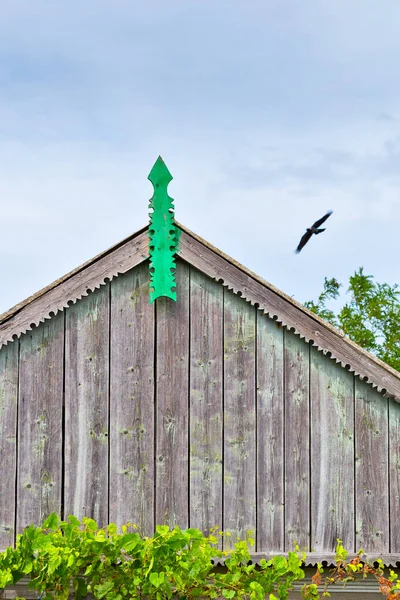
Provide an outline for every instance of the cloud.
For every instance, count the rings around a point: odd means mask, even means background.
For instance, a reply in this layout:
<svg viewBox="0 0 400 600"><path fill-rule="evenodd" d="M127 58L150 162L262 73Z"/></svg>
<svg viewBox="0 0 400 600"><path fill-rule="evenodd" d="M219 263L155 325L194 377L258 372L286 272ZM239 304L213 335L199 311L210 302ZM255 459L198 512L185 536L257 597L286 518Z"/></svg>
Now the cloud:
<svg viewBox="0 0 400 600"><path fill-rule="evenodd" d="M5 23L0 41L0 192L2 236L0 240L1 311L147 223L147 205L152 189L146 178L157 155L161 152L175 178L169 189L175 199L178 219L289 293L303 300L316 295L326 275L344 278L361 264L389 281L396 272L400 141L398 123L391 115L399 114L400 83L395 74L400 46L397 28L400 6L393 0L382 6L371 0L324 2L288 0L246 3L239 0L215 2L151 1L147 3L127 0L56 3L45 0L2 0L2 18ZM298 258L292 253L304 228L328 208L336 210L325 233Z"/></svg>

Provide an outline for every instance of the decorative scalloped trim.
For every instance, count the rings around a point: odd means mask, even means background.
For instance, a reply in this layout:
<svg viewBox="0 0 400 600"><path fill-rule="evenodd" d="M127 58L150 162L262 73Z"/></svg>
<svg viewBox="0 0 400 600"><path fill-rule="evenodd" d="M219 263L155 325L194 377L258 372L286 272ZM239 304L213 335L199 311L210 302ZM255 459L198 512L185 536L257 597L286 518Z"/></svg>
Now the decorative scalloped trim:
<svg viewBox="0 0 400 600"><path fill-rule="evenodd" d="M92 293L117 277L121 274L117 272L109 277L105 277L103 281L92 287L88 287L85 292L75 297L72 297L64 303L52 309L49 313L34 321L27 327L9 337L4 341L0 339L0 350L3 346L7 346L8 343L13 342L28 332L39 326L47 320L49 320L58 314L76 303L83 298L88 296Z"/></svg>
<svg viewBox="0 0 400 600"><path fill-rule="evenodd" d="M284 328L315 348L319 352L326 356L353 374L361 380L369 384L380 393L387 397L398 399L395 396L387 392L386 388L379 386L375 383L366 375L364 375L351 367L351 365L334 356L332 352L320 346L312 339L303 334L292 325L288 324L275 313L257 300L255 300L249 296L245 296L242 291L233 285L226 282L222 278L210 277L215 281L220 284L226 289L237 295L261 312L284 327ZM344 340L345 339L344 335L338 332Z"/></svg>
<svg viewBox="0 0 400 600"><path fill-rule="evenodd" d="M335 553L322 553L306 553L306 558L303 564L307 567L317 567L318 563L320 563L324 566L331 566L335 565ZM361 559L370 563L376 563L380 559L383 563L385 567L394 567L396 568L400 566L400 555L396 554L390 555L390 553L380 554L373 554L366 553L361 556ZM260 552L258 553L251 553L250 557L252 564L259 564L262 559L268 560L275 556L283 556L287 557L287 552L273 552L269 553ZM224 566L226 558L222 557L213 559L213 564L216 566ZM355 553L349 553L348 559L351 559L357 556Z"/></svg>

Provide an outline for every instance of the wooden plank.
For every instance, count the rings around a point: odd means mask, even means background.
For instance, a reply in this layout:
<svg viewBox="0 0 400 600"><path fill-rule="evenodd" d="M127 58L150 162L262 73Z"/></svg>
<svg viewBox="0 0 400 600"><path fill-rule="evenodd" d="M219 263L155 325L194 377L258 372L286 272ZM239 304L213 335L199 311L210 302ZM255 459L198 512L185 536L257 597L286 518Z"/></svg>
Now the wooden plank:
<svg viewBox="0 0 400 600"><path fill-rule="evenodd" d="M310 424L309 409L309 362L310 346L286 329L284 335L285 351L285 462L285 544L286 550L291 550L295 541L302 549L309 550L310 540L310 521L309 517L310 507L310 435L309 428Z"/></svg>
<svg viewBox="0 0 400 600"><path fill-rule="evenodd" d="M223 415L223 287L192 268L191 273L190 300L190 489L190 525L200 529L206 534L215 524L222 528L222 448L223 434L222 429Z"/></svg>
<svg viewBox="0 0 400 600"><path fill-rule="evenodd" d="M354 376L330 359L311 347L311 370L310 374L311 414L311 550L319 552L334 552L338 538L342 540L346 549L350 551L355 550L354 490Z"/></svg>
<svg viewBox="0 0 400 600"><path fill-rule="evenodd" d="M294 328L302 336L314 341L315 345L329 352L345 365L350 364L351 370L368 377L371 382L379 387L385 389L400 402L400 374L346 338L337 330L315 315L306 310L303 306L270 284L264 281L234 261L183 230L179 242L178 255L202 272L218 281L222 280L224 285L235 292L238 292L253 305L257 303L261 309L271 316L276 316L278 320L290 328Z"/></svg>
<svg viewBox="0 0 400 600"><path fill-rule="evenodd" d="M390 529L390 551L393 553L400 553L400 519L398 518L400 507L400 405L392 400L389 400L389 463L390 469L389 473L390 481L390 508L391 512Z"/></svg>
<svg viewBox="0 0 400 600"><path fill-rule="evenodd" d="M231 292L224 290L224 519L223 528L232 534L232 538L224 538L224 546L231 546L237 537L243 538L249 530L256 530L256 420L255 385L256 359L256 310Z"/></svg>
<svg viewBox="0 0 400 600"><path fill-rule="evenodd" d="M258 311L257 316L257 512L257 551L263 551L284 550L284 397L283 384L284 362L283 327Z"/></svg>
<svg viewBox="0 0 400 600"><path fill-rule="evenodd" d="M38 325L43 318L47 318L51 312L56 313L68 306L68 301L73 301L87 295L87 290L93 291L103 283L106 278L111 279L119 273L124 273L144 261L148 256L148 234L146 230L125 243L119 244L116 248L105 252L49 286L24 302L2 315L3 321L0 325L0 347L12 339L13 335L19 335L29 330L32 323Z"/></svg>
<svg viewBox="0 0 400 600"><path fill-rule="evenodd" d="M177 524L183 528L188 527L188 431L189 347L189 266L178 259L176 273L177 303L165 297L157 299L156 310L157 330L156 334L157 356L156 424L156 524Z"/></svg>
<svg viewBox="0 0 400 600"><path fill-rule="evenodd" d="M17 419L18 385L19 342L17 341L0 350L0 462L1 466L0 489L0 552L14 543L16 499L15 491L17 446Z"/></svg>
<svg viewBox="0 0 400 600"><path fill-rule="evenodd" d="M110 398L110 521L120 525L129 521L138 525L141 534L151 536L154 532L154 305L149 304L149 267L147 262L111 282L111 331Z"/></svg>
<svg viewBox="0 0 400 600"><path fill-rule="evenodd" d="M32 523L39 525L52 512L61 513L62 450L63 371L64 345L64 316L59 314L22 337L20 341L20 371L18 421L18 472L17 495L17 531Z"/></svg>
<svg viewBox="0 0 400 600"><path fill-rule="evenodd" d="M66 312L65 404L65 474L64 509L65 515L73 514L79 518L86 516L93 518L102 526L108 522L108 438L109 426L108 421L109 399L109 284L68 308Z"/></svg>
<svg viewBox="0 0 400 600"><path fill-rule="evenodd" d="M367 552L389 552L389 509L388 466L388 399L382 397L366 383L356 380L355 385L355 430L356 472L356 549L362 548Z"/></svg>

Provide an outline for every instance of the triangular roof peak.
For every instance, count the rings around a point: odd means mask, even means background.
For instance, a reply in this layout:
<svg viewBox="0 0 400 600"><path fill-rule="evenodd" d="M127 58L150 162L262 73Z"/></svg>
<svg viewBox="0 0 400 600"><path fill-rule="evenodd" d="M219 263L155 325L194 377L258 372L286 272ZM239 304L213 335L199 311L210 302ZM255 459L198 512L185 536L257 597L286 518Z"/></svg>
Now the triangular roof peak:
<svg viewBox="0 0 400 600"><path fill-rule="evenodd" d="M400 373L390 367L348 339L339 331L296 301L231 258L179 223L175 222L178 232L179 243L176 251L176 255L238 295L315 347L384 394L400 402ZM0 316L0 347L17 338L21 335L119 275L128 271L149 258L149 225L54 282Z"/></svg>

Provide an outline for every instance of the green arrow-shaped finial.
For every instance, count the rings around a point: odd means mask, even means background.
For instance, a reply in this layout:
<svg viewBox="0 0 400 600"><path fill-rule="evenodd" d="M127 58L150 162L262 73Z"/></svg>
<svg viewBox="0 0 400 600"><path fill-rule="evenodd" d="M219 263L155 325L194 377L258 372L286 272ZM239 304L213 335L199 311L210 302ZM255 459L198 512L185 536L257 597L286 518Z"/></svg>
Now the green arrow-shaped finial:
<svg viewBox="0 0 400 600"><path fill-rule="evenodd" d="M176 301L175 278L176 263L174 258L176 250L176 229L174 221L174 210L173 199L168 196L167 189L168 185L173 178L161 157L158 157L148 177L154 188L154 193L149 205L150 213L149 237L150 269L150 304L158 297L164 296Z"/></svg>

